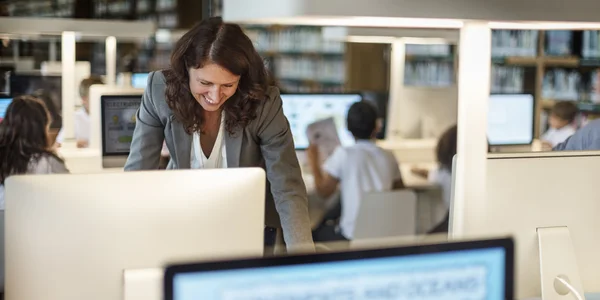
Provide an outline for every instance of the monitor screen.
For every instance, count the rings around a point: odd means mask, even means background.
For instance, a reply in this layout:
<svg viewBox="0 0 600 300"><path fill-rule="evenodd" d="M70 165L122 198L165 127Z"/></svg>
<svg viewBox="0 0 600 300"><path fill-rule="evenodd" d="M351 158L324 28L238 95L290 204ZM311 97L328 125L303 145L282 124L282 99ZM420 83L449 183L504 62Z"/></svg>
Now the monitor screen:
<svg viewBox="0 0 600 300"><path fill-rule="evenodd" d="M341 144L345 146L350 145L354 143L354 139L350 132L346 129L346 116L350 106L354 103L361 101L362 97L358 94L282 94L283 107L283 111L289 122L293 136L296 149L306 149L309 144L308 138L306 132L307 126L317 121L333 117L337 129Z"/></svg>
<svg viewBox="0 0 600 300"><path fill-rule="evenodd" d="M101 98L102 145L103 155L128 155L130 150L131 143L136 123L136 114L141 104L141 95L103 95Z"/></svg>
<svg viewBox="0 0 600 300"><path fill-rule="evenodd" d="M494 146L507 145L522 145L531 144L533 140L534 130L534 97L530 94L499 94L490 96L488 122L488 138L490 145Z"/></svg>
<svg viewBox="0 0 600 300"><path fill-rule="evenodd" d="M62 77L59 75L22 74L16 74L16 73L10 76L11 96L29 95L33 95L41 99L46 105L52 117L53 121L50 127L57 129L62 127Z"/></svg>
<svg viewBox="0 0 600 300"><path fill-rule="evenodd" d="M12 101L12 98L0 98L0 122L5 118L8 107Z"/></svg>
<svg viewBox="0 0 600 300"><path fill-rule="evenodd" d="M473 299L499 300L512 299L512 281L513 271L512 244L506 247L488 244L483 247L448 250L441 244L430 246L432 253L422 252L423 246L389 249L359 251L344 253L317 254L308 258L298 257L294 258L264 259L260 261L248 261L231 269L226 261L219 265L201 266L195 271L191 268L186 272L179 272L167 269L165 280L165 300L194 300L201 296L207 300L268 300L291 299L436 299L440 300Z"/></svg>
<svg viewBox="0 0 600 300"><path fill-rule="evenodd" d="M142 89L146 87L149 74L150 73L133 73L131 77L131 83L132 87L137 88L142 88Z"/></svg>

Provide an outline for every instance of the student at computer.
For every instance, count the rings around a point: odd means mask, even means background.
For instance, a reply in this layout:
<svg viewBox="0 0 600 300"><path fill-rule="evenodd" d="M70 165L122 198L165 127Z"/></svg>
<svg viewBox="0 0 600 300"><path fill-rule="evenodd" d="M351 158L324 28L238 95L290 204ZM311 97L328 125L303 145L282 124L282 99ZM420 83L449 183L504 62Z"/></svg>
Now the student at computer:
<svg viewBox="0 0 600 300"><path fill-rule="evenodd" d="M50 114L43 102L33 96L19 96L14 99L8 107L5 118L0 125L0 209L4 210L5 203L4 198L4 182L8 176L20 174L35 174L68 173L63 160L56 155L49 140L49 130L51 122Z"/></svg>
<svg viewBox="0 0 600 300"><path fill-rule="evenodd" d="M562 101L555 104L550 112L549 121L550 128L544 134L541 138L542 142L552 147L554 147L563 142L577 131L573 124L578 112L577 106L572 101Z"/></svg>
<svg viewBox="0 0 600 300"><path fill-rule="evenodd" d="M314 250L311 232L306 191L288 122L282 111L282 101L278 90L268 84L268 75L263 60L254 48L252 42L238 25L223 22L219 17L205 19L193 27L176 43L171 56L170 69L150 73L147 85L138 114L129 157L125 167L125 171L157 169L164 139L171 157L167 169L186 169L252 167L265 167L270 188L267 192L265 241L269 246L275 241L281 225L288 250Z"/></svg>
<svg viewBox="0 0 600 300"><path fill-rule="evenodd" d="M446 130L439 138L436 147L436 158L438 166L432 170L430 170L419 168L414 168L410 171L415 175L426 178L432 183L439 186L442 191L442 195L445 206L449 209L451 198L452 174L452 166L453 158L457 152L457 126L455 125Z"/></svg>
<svg viewBox="0 0 600 300"><path fill-rule="evenodd" d="M74 131L77 148L86 148L89 146L90 134L89 98L89 91L91 86L95 84L103 84L102 78L97 77L90 77L81 81L79 87L79 92L82 102L82 107L76 111L74 116L75 132ZM64 131L61 129L56 139L57 146L60 146L64 141Z"/></svg>
<svg viewBox="0 0 600 300"><path fill-rule="evenodd" d="M322 166L320 164L318 148L313 144L307 150L308 161L313 173L317 193L324 198L329 198L340 186L341 202L341 216L339 226L322 226L313 233L314 241L352 240L356 221L363 195L369 192L387 191L404 187L398 163L392 152L383 149L375 144L378 118L376 108L368 102L362 101L353 104L349 109L347 117L347 127L357 141L354 145L346 147L338 147Z"/></svg>

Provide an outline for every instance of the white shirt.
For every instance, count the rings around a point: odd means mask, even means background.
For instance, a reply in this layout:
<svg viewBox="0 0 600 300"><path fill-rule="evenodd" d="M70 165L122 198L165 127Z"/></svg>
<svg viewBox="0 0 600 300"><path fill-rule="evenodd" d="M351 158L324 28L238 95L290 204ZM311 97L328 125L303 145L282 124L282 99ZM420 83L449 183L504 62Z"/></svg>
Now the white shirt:
<svg viewBox="0 0 600 300"><path fill-rule="evenodd" d="M559 144L563 142L576 132L576 129L572 126L568 125L558 129L554 128L550 128L542 137L541 140L551 143L552 147L554 147Z"/></svg>
<svg viewBox="0 0 600 300"><path fill-rule="evenodd" d="M222 113L221 121L217 137L215 143L211 152L210 157L206 157L202 149L200 142L200 134L196 132L193 133L193 139L191 149L191 169L204 169L227 168L226 144L224 141L223 136L225 133L224 127L225 123L225 117Z"/></svg>
<svg viewBox="0 0 600 300"><path fill-rule="evenodd" d="M26 174L52 174L69 173L69 172L65 165L53 157L47 155L43 155L38 161L31 160L27 169ZM5 189L4 184L0 184L0 210L5 210Z"/></svg>
<svg viewBox="0 0 600 300"><path fill-rule="evenodd" d="M80 140L89 142L90 138L90 116L84 108L80 108L75 112L74 119L74 126L75 124L74 130L75 140L80 142ZM56 138L56 142L62 144L64 141L64 131L62 127Z"/></svg>
<svg viewBox="0 0 600 300"><path fill-rule="evenodd" d="M338 147L328 159L323 166L325 172L336 178L340 181L340 185L342 208L340 223L341 234L348 239L352 239L362 197L365 193L372 192L388 191L391 190L395 181L401 178L399 166L397 161L392 153L379 147L370 141L357 141L357 144L347 147Z"/></svg>
<svg viewBox="0 0 600 300"><path fill-rule="evenodd" d="M430 171L428 177L429 182L430 182L441 187L443 201L447 208L450 208L451 195L452 191L452 173L448 169L444 168L437 168Z"/></svg>

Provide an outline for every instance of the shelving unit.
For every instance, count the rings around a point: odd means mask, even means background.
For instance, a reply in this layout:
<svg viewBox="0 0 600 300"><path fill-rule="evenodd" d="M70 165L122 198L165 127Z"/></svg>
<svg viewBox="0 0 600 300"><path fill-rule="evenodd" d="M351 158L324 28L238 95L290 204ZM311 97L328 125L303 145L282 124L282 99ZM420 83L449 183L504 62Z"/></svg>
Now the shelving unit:
<svg viewBox="0 0 600 300"><path fill-rule="evenodd" d="M597 68L600 67L600 36L598 31L504 31L494 31L492 46L492 93L531 93L535 95L536 103L535 133L537 138L545 131L548 111L558 101L576 101L582 113L579 119L582 126L588 119L600 117L600 94ZM510 84L503 86L497 82ZM503 74L506 78L497 78ZM532 39L537 42L531 44Z"/></svg>
<svg viewBox="0 0 600 300"><path fill-rule="evenodd" d="M451 45L437 44L406 44L405 51L404 76L404 85L410 87L419 87L436 88L452 86L456 82L455 77L456 71L455 46Z"/></svg>
<svg viewBox="0 0 600 300"><path fill-rule="evenodd" d="M346 69L345 60L345 44L341 42L327 41L322 38L321 27L301 26L246 26L245 31L254 43L257 50L264 59L266 64L281 90L285 92L339 92L344 90Z"/></svg>

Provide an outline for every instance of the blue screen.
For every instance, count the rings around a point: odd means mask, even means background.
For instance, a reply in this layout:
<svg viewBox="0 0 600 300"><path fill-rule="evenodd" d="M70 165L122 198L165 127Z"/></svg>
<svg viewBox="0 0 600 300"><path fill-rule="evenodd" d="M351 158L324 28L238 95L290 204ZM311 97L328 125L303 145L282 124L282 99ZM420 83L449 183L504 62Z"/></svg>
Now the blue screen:
<svg viewBox="0 0 600 300"><path fill-rule="evenodd" d="M144 88L146 87L149 73L133 73L131 79L132 83L132 87L137 88Z"/></svg>
<svg viewBox="0 0 600 300"><path fill-rule="evenodd" d="M441 300L472 299L505 300L505 252L503 248L482 249L380 258L368 258L345 261L244 269L175 274L173 285L174 300L194 300L198 299L215 300L269 300L314 299L390 299Z"/></svg>
<svg viewBox="0 0 600 300"><path fill-rule="evenodd" d="M283 103L283 111L290 124L291 129L296 149L306 149L309 145L309 141L306 132L307 126L317 121L329 118L333 118L337 129L340 142L344 147L354 143L354 139L350 132L346 129L346 118L348 110L353 103L361 101L361 95L355 94L282 94L281 96Z"/></svg>
<svg viewBox="0 0 600 300"><path fill-rule="evenodd" d="M489 102L488 125L488 137L490 145L524 145L532 143L533 139L534 113L534 96L525 94L517 95L505 94L507 95L492 95Z"/></svg>
<svg viewBox="0 0 600 300"><path fill-rule="evenodd" d="M8 108L8 107L12 101L12 98L0 98L0 121L5 118L6 112Z"/></svg>

